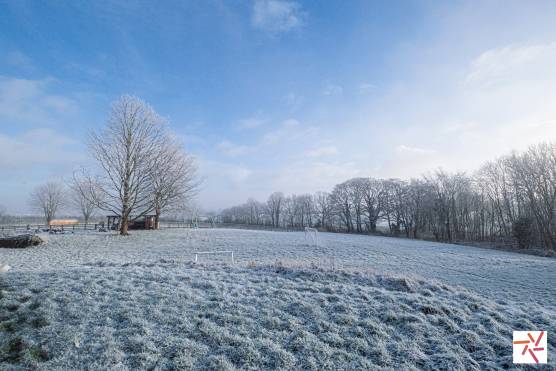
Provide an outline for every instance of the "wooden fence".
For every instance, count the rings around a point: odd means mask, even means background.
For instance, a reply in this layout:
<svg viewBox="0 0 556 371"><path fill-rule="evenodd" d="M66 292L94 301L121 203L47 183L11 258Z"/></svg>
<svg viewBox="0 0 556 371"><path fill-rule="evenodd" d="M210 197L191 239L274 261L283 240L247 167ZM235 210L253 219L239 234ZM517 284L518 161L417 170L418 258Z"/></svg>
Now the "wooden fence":
<svg viewBox="0 0 556 371"><path fill-rule="evenodd" d="M51 230L60 231L94 231L99 229L104 224L100 223L77 223L79 224L56 226L50 226L46 224L36 224L14 225L0 225L0 233L11 232L26 232L31 233L39 231L43 231L46 232Z"/></svg>
<svg viewBox="0 0 556 371"><path fill-rule="evenodd" d="M78 224L58 226L50 226L46 224L29 224L7 225L0 225L0 234L12 232L13 233L25 233L48 232L67 232L90 231L97 231L106 227L106 223L78 223ZM198 224L186 222L160 222L159 228L162 229L186 228L184 229L195 228L210 228L214 227L214 224L208 223L198 223Z"/></svg>

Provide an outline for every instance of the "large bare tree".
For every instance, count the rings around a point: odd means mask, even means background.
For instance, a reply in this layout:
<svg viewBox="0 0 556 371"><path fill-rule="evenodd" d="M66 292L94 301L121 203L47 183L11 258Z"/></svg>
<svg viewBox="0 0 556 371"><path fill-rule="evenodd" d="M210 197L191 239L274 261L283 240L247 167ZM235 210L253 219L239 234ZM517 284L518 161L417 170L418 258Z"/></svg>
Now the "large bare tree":
<svg viewBox="0 0 556 371"><path fill-rule="evenodd" d="M96 200L99 208L105 211L121 216L120 235L127 235L130 217L138 218L153 211L153 169L156 163L156 156L161 153L161 149L164 142L164 122L148 104L136 97L125 95L114 103L105 128L91 133L89 144L92 154L103 172L95 180L104 198Z"/></svg>
<svg viewBox="0 0 556 371"><path fill-rule="evenodd" d="M37 186L31 193L29 202L31 207L35 210L43 214L47 225L53 220L57 212L64 206L65 202L64 186L58 182L53 181Z"/></svg>

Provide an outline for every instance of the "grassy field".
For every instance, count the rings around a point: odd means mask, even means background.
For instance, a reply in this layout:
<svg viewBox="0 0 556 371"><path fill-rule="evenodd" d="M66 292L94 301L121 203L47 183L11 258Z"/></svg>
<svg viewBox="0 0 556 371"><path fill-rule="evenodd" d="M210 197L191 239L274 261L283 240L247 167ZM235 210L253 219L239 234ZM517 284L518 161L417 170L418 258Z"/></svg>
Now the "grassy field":
<svg viewBox="0 0 556 371"><path fill-rule="evenodd" d="M160 369L379 369L494 369L512 367L512 330L544 329L551 333L556 331L556 314L549 304L517 302L501 290L499 296L485 295L471 287L456 286L439 277L435 279L417 274L394 273L391 267L382 272L368 265L357 270L356 258L338 269L340 257L364 248L368 261L383 251L375 247L381 240L356 236L324 235L322 247L307 247L301 233L218 231L167 231L134 234L130 239L100 235L52 237L46 245L33 249L0 251L0 260L13 266L14 270L0 276L0 369ZM239 260L232 266L224 258L207 258L199 264L192 263L192 251L233 248ZM481 254L487 260L513 259L512 253L505 258L488 250L476 249L469 254ZM411 248L401 239L399 251L387 244L392 260ZM525 258L534 274L540 268ZM422 253L430 254L434 246L424 246ZM550 365L544 369L556 369L549 353ZM329 266L331 257L336 259L334 270ZM553 337L549 337L549 348L554 349ZM338 251L335 256L326 256L330 250ZM391 245L397 240L387 239Z"/></svg>

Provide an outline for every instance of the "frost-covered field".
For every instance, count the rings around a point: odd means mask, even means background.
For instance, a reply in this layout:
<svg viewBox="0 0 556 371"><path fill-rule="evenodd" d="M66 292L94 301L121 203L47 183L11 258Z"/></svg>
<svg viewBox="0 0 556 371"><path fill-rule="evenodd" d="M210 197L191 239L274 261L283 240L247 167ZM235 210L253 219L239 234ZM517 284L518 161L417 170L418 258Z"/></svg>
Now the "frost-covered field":
<svg viewBox="0 0 556 371"><path fill-rule="evenodd" d="M525 302L533 301L547 307L554 307L556 303L556 259L472 247L413 240L355 235L319 233L319 247L311 246L302 232L277 232L219 229L198 230L175 229L158 231L134 232L132 236L124 237L102 234L60 235L46 236L48 244L37 249L23 250L0 250L0 263L8 264L16 270L56 270L102 262L122 264L155 262L164 259L183 262L193 261L194 251L233 250L237 264L244 265L251 261L261 264L270 264L280 260L288 264L307 265L313 264L326 269L333 268L353 269L439 280L452 285L463 286L487 295L492 299ZM199 257L201 262L229 259L229 255L220 256Z"/></svg>
<svg viewBox="0 0 556 371"><path fill-rule="evenodd" d="M218 230L168 230L136 233L127 238L101 234L50 236L47 245L27 250L0 250L0 262L10 264L14 270L0 276L0 369L22 368L61 369L180 369L197 368L220 369L306 369L362 369L386 367L401 369L478 369L511 367L511 330L543 329L556 334L554 259L543 258L468 247L396 239L320 233L321 247L308 246L302 233ZM228 256L200 258L201 264L192 264L194 251L225 250L235 251L236 264L232 266L217 264L229 260ZM549 336L549 348L554 349L554 336ZM556 368L549 352L550 368Z"/></svg>

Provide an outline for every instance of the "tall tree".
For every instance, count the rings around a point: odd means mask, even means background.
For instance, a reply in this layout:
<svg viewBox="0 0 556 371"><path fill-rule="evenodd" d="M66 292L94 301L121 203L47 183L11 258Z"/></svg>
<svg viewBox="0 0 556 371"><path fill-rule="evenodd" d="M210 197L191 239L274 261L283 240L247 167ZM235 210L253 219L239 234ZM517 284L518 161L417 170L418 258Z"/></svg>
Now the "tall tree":
<svg viewBox="0 0 556 371"><path fill-rule="evenodd" d="M280 192L273 192L269 197L267 201L267 207L268 207L272 222L273 227L280 227L280 217L282 209L284 198L284 194Z"/></svg>
<svg viewBox="0 0 556 371"><path fill-rule="evenodd" d="M156 157L161 151L164 140L164 134L163 121L148 104L136 97L124 95L114 103L105 128L99 131L93 131L90 136L90 149L102 172L96 179L99 188L104 197L98 201L98 208L119 215L121 219L120 228L120 235L127 235L130 218L132 214L137 218L153 211L153 168L156 163Z"/></svg>
<svg viewBox="0 0 556 371"><path fill-rule="evenodd" d="M353 209L352 197L351 196L349 181L347 181L340 184L336 185L333 189L331 193L331 198L335 213L342 221L345 228L348 233L352 232L354 228L352 219Z"/></svg>
<svg viewBox="0 0 556 371"><path fill-rule="evenodd" d="M317 222L320 227L327 229L330 227L331 220L332 207L331 205L330 194L326 192L317 192L314 196L315 213L318 221Z"/></svg>

